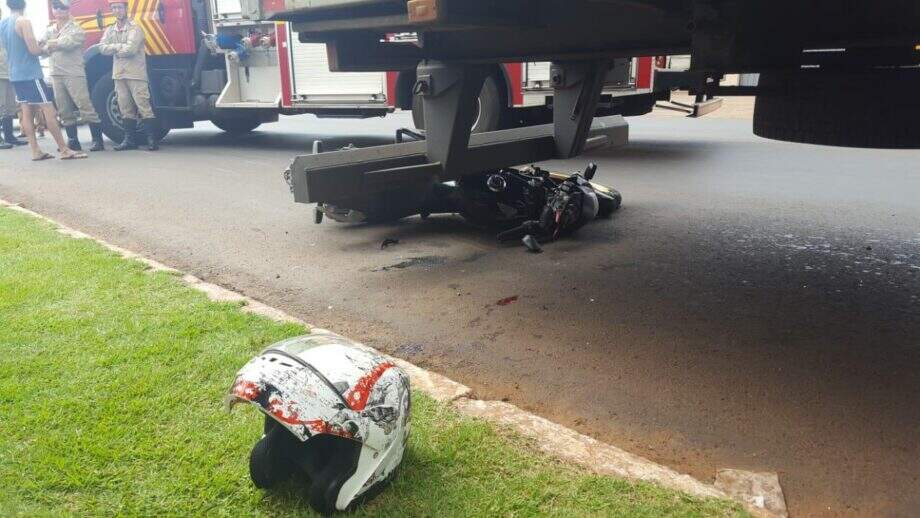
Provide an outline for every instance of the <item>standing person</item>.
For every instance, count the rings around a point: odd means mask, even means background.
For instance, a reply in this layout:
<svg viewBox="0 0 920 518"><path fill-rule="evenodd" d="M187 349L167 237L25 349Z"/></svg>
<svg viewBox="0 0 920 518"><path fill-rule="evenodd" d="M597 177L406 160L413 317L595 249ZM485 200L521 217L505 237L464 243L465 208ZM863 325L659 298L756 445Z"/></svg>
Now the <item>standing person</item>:
<svg viewBox="0 0 920 518"><path fill-rule="evenodd" d="M0 77L0 114L4 118L7 116L9 102L8 95L12 92L12 88L9 82L8 77L4 78ZM3 73L3 69L6 68L6 63L5 52L0 45L0 73ZM5 138L0 138L0 150L12 149L14 145L6 141ZM16 105L14 101L12 105Z"/></svg>
<svg viewBox="0 0 920 518"><path fill-rule="evenodd" d="M8 149L14 146L26 145L26 142L19 140L16 136L13 130L13 118L16 114L18 110L14 91L9 79L9 71L5 48L0 39L0 133L0 149Z"/></svg>
<svg viewBox="0 0 920 518"><path fill-rule="evenodd" d="M113 56L113 77L119 110L122 116L125 134L123 142L112 148L118 151L137 149L136 134L139 116L147 138L147 147L151 152L158 149L156 120L150 102L146 64L145 37L143 30L127 16L127 0L108 0L117 23L106 29L99 46L100 53Z"/></svg>
<svg viewBox="0 0 920 518"><path fill-rule="evenodd" d="M81 150L77 129L78 114L83 121L89 124L93 142L90 151L104 151L104 146L100 119L91 102L86 77L83 58L84 30L71 18L69 8L70 0L52 0L52 11L56 21L49 27L43 47L49 56L53 92L64 129L68 137L68 146L75 150Z"/></svg>
<svg viewBox="0 0 920 518"><path fill-rule="evenodd" d="M25 0L7 0L7 4L11 11L11 15L0 22L0 39L7 53L10 79L16 94L17 101L22 105L23 113L19 121L24 130L31 148L34 162L54 157L40 149L36 139L33 114L39 110L44 116L49 130L57 143L61 159L87 158L84 153L71 150L64 139L57 121L57 114L53 102L53 94L44 81L42 69L38 57L43 51L36 40L31 23L24 15Z"/></svg>

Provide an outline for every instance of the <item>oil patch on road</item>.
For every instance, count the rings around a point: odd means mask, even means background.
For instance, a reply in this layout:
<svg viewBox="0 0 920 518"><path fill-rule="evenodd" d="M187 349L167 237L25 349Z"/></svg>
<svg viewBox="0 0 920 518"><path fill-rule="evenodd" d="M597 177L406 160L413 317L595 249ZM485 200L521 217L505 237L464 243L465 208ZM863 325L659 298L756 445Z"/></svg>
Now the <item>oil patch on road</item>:
<svg viewBox="0 0 920 518"><path fill-rule="evenodd" d="M438 256L423 256L419 257L414 257L392 264L371 269L372 272L388 271L396 269L405 269L415 267L421 267L427 269L444 264L446 261L444 257Z"/></svg>

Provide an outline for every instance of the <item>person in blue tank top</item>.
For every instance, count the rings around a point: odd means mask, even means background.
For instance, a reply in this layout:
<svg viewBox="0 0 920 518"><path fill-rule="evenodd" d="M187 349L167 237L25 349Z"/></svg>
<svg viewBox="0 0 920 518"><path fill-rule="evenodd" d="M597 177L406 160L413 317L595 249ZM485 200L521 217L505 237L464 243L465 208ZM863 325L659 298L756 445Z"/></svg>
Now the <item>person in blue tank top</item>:
<svg viewBox="0 0 920 518"><path fill-rule="evenodd" d="M7 5L11 11L11 15L0 22L0 43L6 51L10 81L16 94L17 102L22 105L22 114L20 122L28 140L35 161L54 157L40 149L36 138L34 123L34 110L40 110L43 114L49 130L57 143L61 160L86 158L86 153L71 151L63 137L53 102L53 94L44 81L44 75L38 57L43 53L35 37L31 22L24 16L25 0L7 0Z"/></svg>

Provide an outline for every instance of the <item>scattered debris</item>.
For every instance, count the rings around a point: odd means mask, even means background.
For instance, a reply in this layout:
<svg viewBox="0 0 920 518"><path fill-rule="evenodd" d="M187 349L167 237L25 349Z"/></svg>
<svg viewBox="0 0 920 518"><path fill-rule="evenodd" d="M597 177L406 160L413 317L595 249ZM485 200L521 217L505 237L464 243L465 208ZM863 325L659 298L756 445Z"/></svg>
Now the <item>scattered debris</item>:
<svg viewBox="0 0 920 518"><path fill-rule="evenodd" d="M391 238L388 237L383 240L380 246L381 249L384 249L392 245L395 245L400 243L399 239Z"/></svg>
<svg viewBox="0 0 920 518"><path fill-rule="evenodd" d="M507 297L499 300L496 304L500 306L505 306L515 302L518 301L519 297L518 295L514 295L514 296Z"/></svg>

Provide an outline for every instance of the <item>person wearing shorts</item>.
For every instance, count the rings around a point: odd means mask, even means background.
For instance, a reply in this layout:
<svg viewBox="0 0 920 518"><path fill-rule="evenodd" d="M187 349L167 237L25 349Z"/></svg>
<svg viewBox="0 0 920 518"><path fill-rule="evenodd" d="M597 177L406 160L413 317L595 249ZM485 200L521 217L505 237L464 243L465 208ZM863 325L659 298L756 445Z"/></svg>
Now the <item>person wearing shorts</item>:
<svg viewBox="0 0 920 518"><path fill-rule="evenodd" d="M17 115L18 109L18 105L15 98L15 93L9 79L9 69L7 64L6 53L2 44L0 44L0 149L7 149L17 146L26 144L26 142L19 140L16 136L13 129L13 118Z"/></svg>
<svg viewBox="0 0 920 518"><path fill-rule="evenodd" d="M58 146L60 158L66 160L87 157L85 153L72 151L67 145L57 120L57 113L53 103L54 97L44 80L43 72L37 57L42 54L42 49L36 40L31 22L24 16L25 0L7 0L7 5L11 11L11 15L0 22L0 42L6 51L10 80L16 95L16 100L22 107L22 116L20 122L25 132L35 161L53 158L51 154L45 152L38 146L33 119L33 114L38 110L44 115L48 128Z"/></svg>

